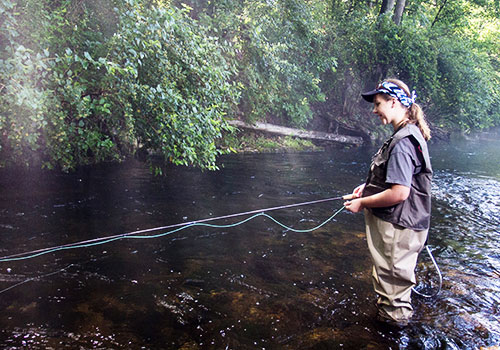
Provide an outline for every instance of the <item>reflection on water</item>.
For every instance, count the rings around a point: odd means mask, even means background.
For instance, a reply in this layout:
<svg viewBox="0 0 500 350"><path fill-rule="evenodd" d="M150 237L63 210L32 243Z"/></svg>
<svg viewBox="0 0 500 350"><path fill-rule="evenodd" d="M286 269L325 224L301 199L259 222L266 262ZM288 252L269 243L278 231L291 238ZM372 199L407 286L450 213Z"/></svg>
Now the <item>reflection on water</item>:
<svg viewBox="0 0 500 350"><path fill-rule="evenodd" d="M330 223L312 233L304 234L290 232L262 217L233 228L193 227L159 239L121 241L82 249L62 251L23 261L0 263L0 344L1 348L60 349L68 348L131 349L470 349L500 345L500 256L499 229L500 183L499 141L455 139L450 145L430 145L435 171L431 236L429 242L443 274L443 290L437 298L429 300L414 296L415 322L405 329L389 328L375 320L375 300L370 281L370 258L365 244L363 216L342 212ZM1 172L0 227L0 256L110 235L251 210L332 197L347 193L364 179L372 149L346 149L319 153L228 156L221 159L225 167L217 173L173 167L164 178L152 177L144 164L133 161L124 164L96 167L68 175L45 173ZM297 228L313 227L329 217L342 203L329 202L316 205L286 209L269 213L282 222ZM419 283L422 287L436 288L436 274L428 257L423 253L418 268ZM216 223L228 224L241 218L235 218Z"/></svg>

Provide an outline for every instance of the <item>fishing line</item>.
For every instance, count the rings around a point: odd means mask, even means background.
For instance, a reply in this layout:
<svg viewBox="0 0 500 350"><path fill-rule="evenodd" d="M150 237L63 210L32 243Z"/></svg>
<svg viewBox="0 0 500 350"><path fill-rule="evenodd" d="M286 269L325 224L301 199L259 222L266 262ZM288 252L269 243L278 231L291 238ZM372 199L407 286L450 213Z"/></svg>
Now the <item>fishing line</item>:
<svg viewBox="0 0 500 350"><path fill-rule="evenodd" d="M282 223L264 212L269 211L308 205L330 201L345 199L349 199L350 195L336 197L281 206L226 215L217 217L198 220L136 231L110 236L103 237L46 248L0 257L0 262L7 262L31 259L39 256L64 250L84 248L105 244L124 239L150 239L163 237L194 226L200 226L214 228L232 228L243 224L260 216L267 218L287 230L298 233L308 233L317 230L332 220L341 212L346 208L343 206L332 215L320 224L310 229L296 229ZM412 291L421 296L427 298L432 298L436 296L440 293L442 284L442 276L439 268L428 246L425 247L439 276L439 287L436 293L428 295L418 292L414 287ZM253 215L240 221L230 224L223 225L209 224L205 222L242 216L254 214ZM60 270L44 275L28 279L0 291L0 294L25 283L62 272L74 264L71 264ZM175 229L157 234L147 235L140 235L143 233L152 232L166 229L175 228Z"/></svg>
<svg viewBox="0 0 500 350"><path fill-rule="evenodd" d="M290 227L280 222L264 212L313 204L343 199L346 199L347 196L336 197L299 203L256 210L226 215L213 218L209 218L159 227L141 230L110 236L103 237L46 248L0 257L0 262L8 262L13 261L26 260L57 251L90 247L104 244L123 239L149 239L161 237L195 226L201 226L215 228L229 228L241 225L260 216L267 217L280 226L288 230L299 233L304 233L311 232L318 229L330 221L346 207L343 207L318 226L308 229L301 230ZM206 222L246 215L255 214L248 218L232 224L224 225L207 224ZM177 227L176 229L158 234L150 235L139 235L144 233L167 229Z"/></svg>
<svg viewBox="0 0 500 350"><path fill-rule="evenodd" d="M69 264L69 265L57 271L45 274L46 275L41 275L34 277L29 278L21 282L15 284L2 290L0 290L0 294L1 294L8 291L12 289L28 282L37 280L41 279L45 277L51 276L57 274L66 270L72 266L74 266L74 264Z"/></svg>
<svg viewBox="0 0 500 350"><path fill-rule="evenodd" d="M418 295L425 298L433 298L437 296L440 292L442 288L442 275L438 265L428 245L425 246L425 247L428 254L431 259L432 262L438 275L439 281L439 283L438 288L436 292L430 295L425 294L420 292L414 288L412 288L413 292L414 292Z"/></svg>

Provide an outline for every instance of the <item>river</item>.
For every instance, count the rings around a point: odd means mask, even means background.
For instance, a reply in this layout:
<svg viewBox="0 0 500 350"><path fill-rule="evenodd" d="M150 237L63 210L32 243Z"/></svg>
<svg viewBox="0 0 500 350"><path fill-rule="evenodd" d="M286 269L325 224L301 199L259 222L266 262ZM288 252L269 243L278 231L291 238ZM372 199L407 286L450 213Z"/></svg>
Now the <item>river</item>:
<svg viewBox="0 0 500 350"><path fill-rule="evenodd" d="M434 169L432 225L428 243L443 275L442 289L437 297L427 299L414 294L415 317L407 328L395 329L375 321L375 298L370 279L371 264L366 245L363 215L341 211L332 221L310 233L295 233L262 216L234 227L194 226L170 233L168 228L142 235L165 233L162 237L146 239L123 239L76 249L61 249L28 259L0 262L0 347L6 349L394 349L475 349L500 345L500 140L499 134L492 133L474 137L454 137L450 143L431 143L430 151ZM221 171L211 172L182 167L169 168L165 177L152 176L147 165L136 160L86 168L71 174L37 171L0 171L0 256L4 257L65 244L224 215L345 195L365 179L373 148L347 148L308 153L226 155L219 159ZM267 212L275 219L296 229L316 227L343 206L340 200ZM438 275L426 253L421 253L417 270L419 292L431 294L439 287ZM209 224L229 225L246 217L213 221Z"/></svg>

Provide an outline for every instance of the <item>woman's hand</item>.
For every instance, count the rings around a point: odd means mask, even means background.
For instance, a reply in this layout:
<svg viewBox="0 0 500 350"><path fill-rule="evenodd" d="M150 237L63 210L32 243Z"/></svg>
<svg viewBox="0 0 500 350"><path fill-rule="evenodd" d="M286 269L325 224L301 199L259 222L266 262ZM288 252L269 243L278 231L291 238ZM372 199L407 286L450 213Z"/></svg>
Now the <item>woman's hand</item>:
<svg viewBox="0 0 500 350"><path fill-rule="evenodd" d="M354 189L352 198L360 198L362 194L365 187L365 184L363 184L358 186Z"/></svg>
<svg viewBox="0 0 500 350"><path fill-rule="evenodd" d="M347 210L352 211L350 212L356 213L362 210L363 208L362 201L360 198L363 192L365 185L366 184L363 184L356 187L351 195L344 197L347 200L344 204Z"/></svg>
<svg viewBox="0 0 500 350"><path fill-rule="evenodd" d="M364 208L362 203L363 199L364 198L357 198L345 202L344 205L347 210L351 212L355 213L359 212Z"/></svg>

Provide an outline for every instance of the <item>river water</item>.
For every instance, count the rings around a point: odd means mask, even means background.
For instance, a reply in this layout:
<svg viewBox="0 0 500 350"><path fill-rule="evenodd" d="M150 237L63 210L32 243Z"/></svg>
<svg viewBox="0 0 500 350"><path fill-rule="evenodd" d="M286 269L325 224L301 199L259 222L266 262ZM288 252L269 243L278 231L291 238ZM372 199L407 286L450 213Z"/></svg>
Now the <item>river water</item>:
<svg viewBox="0 0 500 350"><path fill-rule="evenodd" d="M375 320L375 298L370 279L371 264L366 245L363 216L342 211L329 223L310 233L295 233L262 216L238 226L225 228L194 226L156 238L144 239L124 239L83 248L59 250L25 260L0 262L0 347L6 349L433 349L475 349L500 345L500 143L498 134L484 134L480 137L456 137L449 143L433 143L430 148L434 170L432 226L428 243L443 275L442 290L437 297L428 299L413 295L414 321L404 329L392 328ZM373 148L354 148L305 153L231 155L220 158L221 171L208 172L180 167L168 169L165 177L153 177L145 164L135 161L89 168L70 174L2 170L0 174L0 256L5 256L102 237L230 214L338 196L347 193L364 180ZM334 201L267 212L284 224L301 229L311 228L321 223L342 207L342 201ZM438 287L438 275L426 253L421 253L417 270L418 290L431 295ZM209 223L227 225L246 218L237 217ZM143 234L168 233L169 228Z"/></svg>

